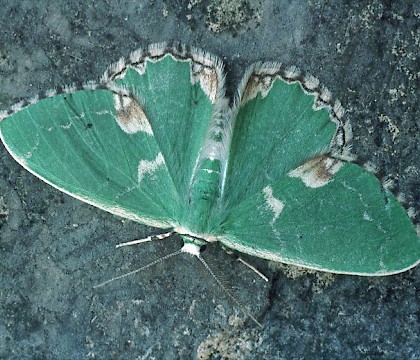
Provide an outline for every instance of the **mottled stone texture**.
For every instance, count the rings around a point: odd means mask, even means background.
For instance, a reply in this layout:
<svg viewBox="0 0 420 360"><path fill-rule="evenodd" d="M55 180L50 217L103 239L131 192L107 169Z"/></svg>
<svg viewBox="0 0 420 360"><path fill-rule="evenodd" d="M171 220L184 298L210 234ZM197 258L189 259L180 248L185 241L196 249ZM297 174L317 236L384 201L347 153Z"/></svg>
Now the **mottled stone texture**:
<svg viewBox="0 0 420 360"><path fill-rule="evenodd" d="M265 328L259 329L250 321L243 323L243 314L215 285L193 258L175 258L127 279L96 289L92 286L116 275L136 268L180 246L179 240L168 240L127 249L114 249L114 244L154 233L152 229L120 219L72 199L38 180L15 163L1 144L0 152L0 359L56 359L107 358L130 359L419 359L420 269L416 268L403 274L384 278L364 278L303 272L291 267L274 267L259 259L252 262L272 278L272 284L267 286L253 273L218 249L208 249L207 257L222 277L232 284L234 292L259 317ZM346 107L354 132L353 151L376 164L381 173L396 179L398 187L416 209L420 209L419 83L420 3L415 1L383 2L374 0L353 2L301 1L292 2L215 0L165 1L69 1L39 2L22 0L18 2L4 2L0 8L0 107L4 109L17 101L58 85L98 78L107 65L141 45L175 39L219 55L225 61L230 76L226 81L232 93L247 65L260 59L280 61L298 66L318 77Z"/></svg>

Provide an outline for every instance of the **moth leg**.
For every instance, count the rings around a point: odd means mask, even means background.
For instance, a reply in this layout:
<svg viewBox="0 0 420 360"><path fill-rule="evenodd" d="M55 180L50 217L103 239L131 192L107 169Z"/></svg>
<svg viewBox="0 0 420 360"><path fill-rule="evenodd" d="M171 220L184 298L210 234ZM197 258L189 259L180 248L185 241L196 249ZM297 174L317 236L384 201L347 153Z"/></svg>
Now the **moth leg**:
<svg viewBox="0 0 420 360"><path fill-rule="evenodd" d="M116 247L117 248L134 245L141 243L149 242L150 241L161 240L165 239L169 237L175 233L174 230L172 230L170 231L162 234L152 235L142 239L138 239L127 242L117 244Z"/></svg>
<svg viewBox="0 0 420 360"><path fill-rule="evenodd" d="M267 276L266 276L260 271L255 267L245 260L235 252L229 249L222 245L221 245L223 249L227 254L232 256L236 258L236 259L254 272L259 276L265 281L268 282L269 280Z"/></svg>

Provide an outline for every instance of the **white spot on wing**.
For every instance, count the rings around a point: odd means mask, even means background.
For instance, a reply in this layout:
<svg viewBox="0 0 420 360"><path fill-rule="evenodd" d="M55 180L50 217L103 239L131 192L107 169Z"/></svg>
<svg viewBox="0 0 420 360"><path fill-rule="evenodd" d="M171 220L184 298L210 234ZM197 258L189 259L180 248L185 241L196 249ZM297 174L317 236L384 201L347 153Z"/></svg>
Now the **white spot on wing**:
<svg viewBox="0 0 420 360"><path fill-rule="evenodd" d="M114 98L116 114L116 120L121 129L125 132L129 134L133 134L140 131L146 133L151 136L153 136L153 132L150 124L142 108L138 102L130 96L123 96L119 94L115 94Z"/></svg>
<svg viewBox="0 0 420 360"><path fill-rule="evenodd" d="M63 129L66 130L71 128L72 124L70 121L69 123L61 125L59 126Z"/></svg>
<svg viewBox="0 0 420 360"><path fill-rule="evenodd" d="M154 173L157 169L165 163L162 153L159 153L156 158L155 160L151 161L146 160L142 160L139 162L138 169L138 183L140 184L146 174L150 174Z"/></svg>
<svg viewBox="0 0 420 360"><path fill-rule="evenodd" d="M201 87L204 92L209 98L213 104L216 102L217 94L219 86L218 76L216 68L211 67L207 67L201 64L197 63L193 63L191 67L191 78L192 84L199 83Z"/></svg>
<svg viewBox="0 0 420 360"><path fill-rule="evenodd" d="M244 92L242 96L242 103L244 104L253 99L260 93L262 98L266 97L271 89L276 77L271 76L254 76L256 75L250 77L246 86Z"/></svg>
<svg viewBox="0 0 420 360"><path fill-rule="evenodd" d="M264 195L266 202L267 205L273 213L274 214L270 224L272 224L275 222L281 213L284 207L284 203L278 199L273 196L273 191L271 187L270 186L266 186L263 190Z"/></svg>
<svg viewBox="0 0 420 360"><path fill-rule="evenodd" d="M374 221L373 220L367 212L364 212L363 217L364 220L372 222L370 221Z"/></svg>
<svg viewBox="0 0 420 360"><path fill-rule="evenodd" d="M311 159L304 164L289 172L287 176L295 178L300 178L307 187L314 188L318 188L327 185L332 179L334 174L337 173L343 164L343 162L329 157L322 156Z"/></svg>

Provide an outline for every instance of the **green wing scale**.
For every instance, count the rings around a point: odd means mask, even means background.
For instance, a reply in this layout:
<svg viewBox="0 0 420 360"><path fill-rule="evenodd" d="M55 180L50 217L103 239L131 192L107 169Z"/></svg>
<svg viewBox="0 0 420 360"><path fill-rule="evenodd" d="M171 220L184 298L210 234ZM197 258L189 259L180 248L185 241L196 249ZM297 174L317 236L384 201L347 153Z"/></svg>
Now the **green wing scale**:
<svg viewBox="0 0 420 360"><path fill-rule="evenodd" d="M351 158L347 144L351 139L351 127L343 118L343 110L339 104L331 101L328 91L320 87L316 79L303 75L296 69L286 69L276 64L260 64L244 79L232 138L223 204L228 208L226 217L221 221L222 234L220 240L227 246L242 252L273 260L330 272L364 275L383 275L403 271L418 263L420 256L420 241L406 211L391 192L383 188L376 177L358 165L344 161Z"/></svg>
<svg viewBox="0 0 420 360"><path fill-rule="evenodd" d="M418 261L418 238L410 220L402 207L388 190L383 189L379 181L369 173L357 165L349 163L340 163L340 168L328 183L319 187L312 187L299 177L285 176L265 187L232 210L225 222L226 232L221 241L231 248L265 258L319 270L361 275L383 275L398 272L411 267ZM319 158L319 162L311 171L317 172L329 158Z"/></svg>
<svg viewBox="0 0 420 360"><path fill-rule="evenodd" d="M0 128L3 143L15 159L29 171L60 190L81 200L120 216L161 228L172 227L180 211L181 201L185 202L189 178L210 121L213 104L202 88L199 68L192 72L192 58L180 62L169 55L165 56L159 52L160 47L150 47L149 57L136 61L136 65L126 65L123 71L118 67L121 63L111 66L106 75L111 73L114 81L95 85L88 83L82 86L63 88L64 93L49 92L47 97L28 106L17 105L14 110L22 108L1 121ZM223 83L213 89L206 89L214 99ZM196 64L208 71L212 70L205 64Z"/></svg>
<svg viewBox="0 0 420 360"><path fill-rule="evenodd" d="M420 260L420 239L413 221L414 211L404 207L393 193L384 187L367 166L360 166L350 151L351 127L341 106L315 78L277 63L258 63L249 68L240 84L237 97L230 105L225 95L223 64L217 57L196 49L158 44L139 51L109 67L100 82L62 88L46 93L44 97L20 103L0 114L0 136L7 149L18 162L33 174L67 194L119 216L164 229L174 229L190 246L186 252L199 256L196 246L205 242L219 241L231 249L264 258L330 272L364 275L383 275L397 273L415 266Z"/></svg>

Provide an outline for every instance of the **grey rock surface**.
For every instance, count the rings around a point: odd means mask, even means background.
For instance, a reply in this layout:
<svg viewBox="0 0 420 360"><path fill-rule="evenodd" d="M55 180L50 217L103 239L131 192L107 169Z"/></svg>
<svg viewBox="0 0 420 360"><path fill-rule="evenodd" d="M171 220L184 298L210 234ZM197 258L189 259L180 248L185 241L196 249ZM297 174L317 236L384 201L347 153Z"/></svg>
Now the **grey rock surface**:
<svg viewBox="0 0 420 360"><path fill-rule="evenodd" d="M223 277L234 285L234 293L258 316L264 327L260 328L245 318L243 314L213 282L193 258L174 258L129 278L98 289L92 287L114 276L134 269L180 246L180 239L148 244L130 249L116 250L114 244L151 234L157 230L118 218L60 193L22 169L0 144L0 358L9 359L353 359L420 359L420 267L402 274L381 278L356 277L304 271L288 266L277 266L258 259L251 261L272 278L268 285L217 247L210 249L207 255ZM0 106L3 110L17 101L58 85L98 78L109 64L139 47L152 43L173 40L196 46L220 56L226 64L228 90L232 95L246 67L257 60L272 60L298 66L318 77L344 105L354 130L353 151L377 164L381 171L397 179L399 188L416 209L420 211L420 108L419 104L420 66L420 3L416 1L305 1L233 0L45 1L22 0L18 2L0 2Z"/></svg>

